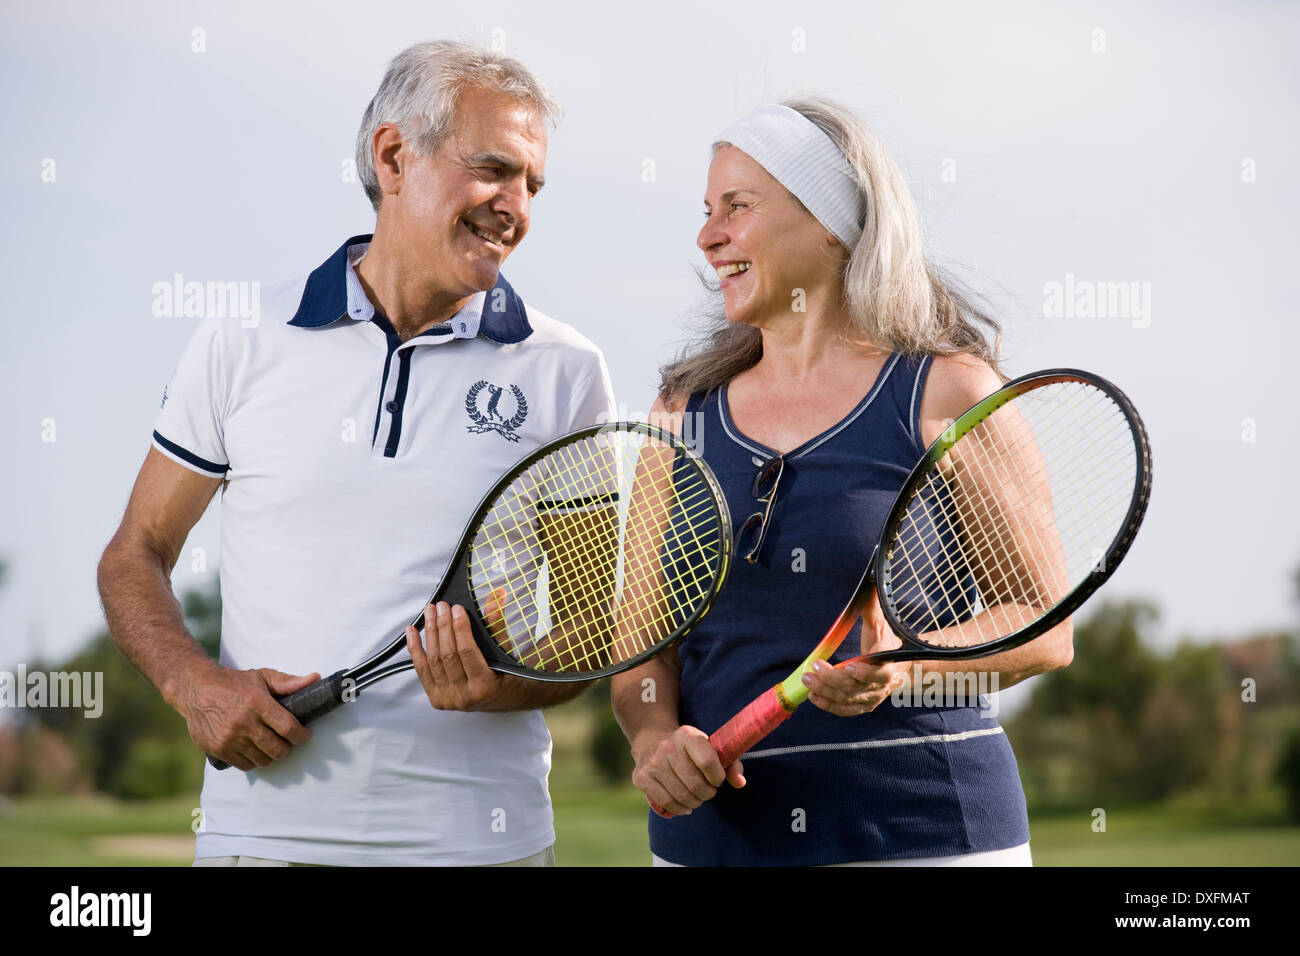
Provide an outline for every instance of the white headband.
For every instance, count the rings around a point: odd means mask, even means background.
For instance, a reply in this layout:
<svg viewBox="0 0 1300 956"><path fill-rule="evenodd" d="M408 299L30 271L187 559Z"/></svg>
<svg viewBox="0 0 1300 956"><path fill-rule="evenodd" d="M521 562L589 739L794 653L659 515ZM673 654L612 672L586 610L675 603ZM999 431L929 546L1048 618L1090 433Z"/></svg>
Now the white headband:
<svg viewBox="0 0 1300 956"><path fill-rule="evenodd" d="M815 218L852 251L862 233L859 223L862 207L858 186L842 153L821 129L797 111L781 105L768 105L759 108L727 128L716 138L716 142L727 142L746 153L803 203Z"/></svg>

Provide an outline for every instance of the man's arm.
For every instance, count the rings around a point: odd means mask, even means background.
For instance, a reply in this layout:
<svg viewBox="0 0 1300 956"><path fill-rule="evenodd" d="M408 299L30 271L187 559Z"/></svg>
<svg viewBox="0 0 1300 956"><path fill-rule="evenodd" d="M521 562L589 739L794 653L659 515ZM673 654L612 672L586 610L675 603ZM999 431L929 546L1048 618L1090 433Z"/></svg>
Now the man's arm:
<svg viewBox="0 0 1300 956"><path fill-rule="evenodd" d="M304 744L310 735L272 696L290 693L318 679L318 675L295 677L270 669L240 671L224 668L208 656L185 628L182 610L171 589L170 576L189 532L204 512L222 480L189 470L151 448L140 470L121 525L107 547L98 565L98 587L110 630L123 653L185 719L192 739L201 749L244 770L266 765L288 753L291 744Z"/></svg>

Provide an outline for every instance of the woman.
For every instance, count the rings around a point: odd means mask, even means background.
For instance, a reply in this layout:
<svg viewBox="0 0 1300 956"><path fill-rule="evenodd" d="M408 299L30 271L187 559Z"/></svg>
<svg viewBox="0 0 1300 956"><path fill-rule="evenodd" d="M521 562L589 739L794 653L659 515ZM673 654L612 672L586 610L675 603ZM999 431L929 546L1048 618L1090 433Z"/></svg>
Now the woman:
<svg viewBox="0 0 1300 956"><path fill-rule="evenodd" d="M1029 865L1028 822L1014 756L997 722L974 706L898 707L888 696L911 679L912 664L819 666L805 678L812 702L733 767L722 768L706 737L758 693L781 680L818 640L854 589L898 488L924 450L955 417L1003 383L979 323L998 328L946 285L925 260L916 208L900 172L870 130L851 111L827 99L809 98L761 108L727 129L713 146L699 246L719 278L726 320L702 349L665 367L655 413L694 441L719 478L741 531L730 579L714 610L679 648L613 680L614 707L636 760L633 782L675 818L650 817L650 842L656 863L691 865L904 862ZM1004 687L1071 661L1069 622L1039 640L978 663ZM867 615L860 642L851 635L836 660L897 644L876 608ZM961 669L935 662L925 669Z"/></svg>

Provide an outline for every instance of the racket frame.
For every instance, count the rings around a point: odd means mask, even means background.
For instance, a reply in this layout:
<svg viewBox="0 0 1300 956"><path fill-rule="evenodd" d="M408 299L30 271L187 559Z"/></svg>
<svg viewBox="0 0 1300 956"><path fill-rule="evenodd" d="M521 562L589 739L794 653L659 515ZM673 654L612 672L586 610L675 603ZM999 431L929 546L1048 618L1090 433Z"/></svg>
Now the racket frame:
<svg viewBox="0 0 1300 956"><path fill-rule="evenodd" d="M1149 500L1151 483L1151 450L1146 430L1132 403L1120 389L1104 378L1078 369L1060 368L1031 372L1012 381L962 414L929 448L899 492L885 522L882 536L853 601L864 601L863 590L875 585L880 595L880 607L892 631L909 646L860 657L871 664L924 659L957 660L981 658L1018 647L1050 631L1064 621L1110 577L1128 551L1144 517ZM1037 388L1064 382L1077 382L1091 386L1106 394L1122 410L1133 440L1135 452L1135 490L1118 533L1089 573L1042 615L1017 630L994 641L967 647L940 648L917 641L917 634L900 620L892 601L892 579L887 544L903 520L915 492L952 447L981 422L1010 401Z"/></svg>
<svg viewBox="0 0 1300 956"><path fill-rule="evenodd" d="M492 670L546 682L567 682L590 681L631 669L680 640L706 615L724 584L730 564L732 545L730 513L721 486L703 458L681 439L667 431L645 423L620 421L575 430L538 448L515 464L483 497L470 520L466 523L455 552L457 556L426 605L445 601L465 607L473 636ZM610 667L587 671L544 671L525 667L504 653L489 634L470 586L469 562L473 543L482 523L503 491L522 473L560 448L606 432L639 433L661 442L686 455L706 483L717 506L719 567L703 600L669 640L659 642L635 656ZM414 668L410 659L375 670L376 666L398 654L406 645L404 628L402 636L365 661L340 673L356 692L390 675ZM423 607L410 624L421 631L423 627Z"/></svg>
<svg viewBox="0 0 1300 956"><path fill-rule="evenodd" d="M540 681L557 683L588 682L636 667L679 641L708 613L726 581L732 556L732 523L726 497L713 472L701 456L680 437L647 423L619 421L574 430L537 448L519 460L483 496L459 538L454 559L425 605L446 601L464 606L474 639L491 670ZM590 671L549 671L527 668L505 654L489 634L470 585L469 565L473 542L483 521L501 495L519 475L555 451L589 437L616 432L645 435L686 456L711 493L718 519L717 537L718 565L705 595L673 635L614 665ZM338 671L290 695L276 699L303 724L355 699L362 689L386 677L415 668L411 659L379 667L406 647L405 627L400 636L358 665ZM424 622L424 606L410 623L420 631ZM210 755L208 760L219 771L230 765Z"/></svg>
<svg viewBox="0 0 1300 956"><path fill-rule="evenodd" d="M900 648L858 657L838 665L842 667L856 660L874 664L911 660L955 660L983 658L1020 646L1060 625L1111 576L1129 550L1149 504L1152 465L1149 438L1135 407L1117 386L1096 374L1073 368L1056 368L1032 372L1010 381L958 417L927 450L900 489L889 512L879 539L855 592L826 635L789 677L764 691L710 736L710 742L725 768L792 715L810 693L801 680L817 661L829 661L869 605L873 590L881 592L880 608L893 633L905 642ZM1120 530L1096 565L1074 588L1028 625L997 640L969 647L940 648L919 643L914 632L902 623L889 600L891 580L887 545L910 505L913 492L954 445L977 425L1014 398L1046 385L1074 381L1090 385L1108 395L1124 413L1135 447L1135 489ZM664 817L673 816L650 800L653 811Z"/></svg>

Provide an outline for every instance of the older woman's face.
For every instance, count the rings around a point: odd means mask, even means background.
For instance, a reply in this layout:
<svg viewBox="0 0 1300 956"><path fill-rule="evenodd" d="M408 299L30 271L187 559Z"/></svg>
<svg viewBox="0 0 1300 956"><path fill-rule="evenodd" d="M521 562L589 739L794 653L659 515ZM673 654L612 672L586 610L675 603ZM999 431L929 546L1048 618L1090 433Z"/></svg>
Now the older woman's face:
<svg viewBox="0 0 1300 956"><path fill-rule="evenodd" d="M723 147L715 153L710 165L705 199L706 221L696 240L720 279L728 319L762 326L781 315L789 315L798 289L807 295L839 288L843 248L827 242L827 230L791 196L789 192L748 155L735 147Z"/></svg>

